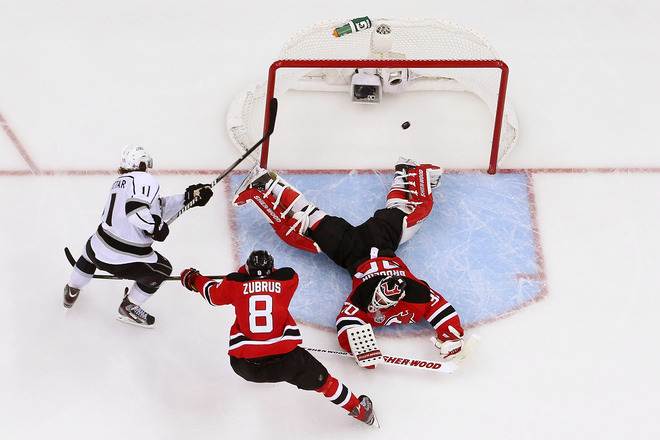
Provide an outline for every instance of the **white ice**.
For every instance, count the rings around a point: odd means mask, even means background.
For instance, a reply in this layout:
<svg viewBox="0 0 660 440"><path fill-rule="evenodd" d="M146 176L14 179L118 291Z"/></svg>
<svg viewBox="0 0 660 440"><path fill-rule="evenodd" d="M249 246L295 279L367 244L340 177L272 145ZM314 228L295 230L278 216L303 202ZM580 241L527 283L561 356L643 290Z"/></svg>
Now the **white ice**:
<svg viewBox="0 0 660 440"><path fill-rule="evenodd" d="M656 345L660 305L658 260L660 204L660 89L657 82L660 5L653 0L584 2L556 1L364 1L304 2L296 0L235 2L124 0L103 3L65 0L48 2L0 2L0 190L4 213L0 222L0 279L4 285L0 318L0 439L108 439L112 438L187 439L238 437L248 439L438 438L457 439L605 439L658 438L659 362ZM239 157L225 131L225 113L235 94L248 84L262 81L284 42L299 29L325 19L361 17L426 17L446 19L473 28L492 42L511 69L509 95L520 119L521 139L503 167L530 170L548 292L543 299L506 317L471 329L482 336L482 344L462 370L448 376L383 366L374 371L361 370L345 358L318 355L333 374L358 393L372 396L383 427L379 431L359 424L316 393L300 391L287 384L263 385L246 383L231 371L226 353L232 308L213 308L175 283L166 284L144 307L157 317L158 328L147 330L121 324L114 319L124 284L117 281L93 281L73 309L65 312L60 294L71 270L61 250L68 245L76 255L96 224L123 143L145 144L152 151L164 194L176 193L189 184L212 179ZM192 265L207 273L225 273L238 267L229 224L229 197L221 185L207 208L191 210L173 224L171 236L159 248L179 270ZM392 165L390 152L379 157L356 153L348 139L332 152L333 168L382 169ZM382 341L382 350L426 359L437 355L425 340L393 338ZM309 161L281 143L273 164L281 168L308 168ZM302 330L307 346L336 347L335 334L305 325ZM452 168L476 167L473 152L452 158ZM284 114L278 132L301 131ZM424 140L420 125L413 124L411 134Z"/></svg>

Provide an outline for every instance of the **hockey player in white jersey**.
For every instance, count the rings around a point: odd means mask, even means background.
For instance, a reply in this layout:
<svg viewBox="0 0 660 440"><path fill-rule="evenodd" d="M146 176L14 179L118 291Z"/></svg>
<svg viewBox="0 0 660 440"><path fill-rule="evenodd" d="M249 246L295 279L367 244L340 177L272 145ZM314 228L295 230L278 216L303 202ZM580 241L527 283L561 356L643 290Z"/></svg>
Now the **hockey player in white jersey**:
<svg viewBox="0 0 660 440"><path fill-rule="evenodd" d="M184 194L162 197L158 181L147 171L153 167L153 159L142 146L128 145L122 149L118 178L113 183L97 230L88 240L71 273L68 284L64 288L64 307L71 308L78 298L82 288L90 282L97 268L110 273L118 277L136 281L126 291L118 310L120 321L148 328L154 324L155 318L142 309L141 305L154 295L163 281L172 273L172 266L166 258L151 248L154 241L163 242L170 232L166 221L197 197L197 201L191 206L204 206L213 195L210 185L198 184L189 186Z"/></svg>

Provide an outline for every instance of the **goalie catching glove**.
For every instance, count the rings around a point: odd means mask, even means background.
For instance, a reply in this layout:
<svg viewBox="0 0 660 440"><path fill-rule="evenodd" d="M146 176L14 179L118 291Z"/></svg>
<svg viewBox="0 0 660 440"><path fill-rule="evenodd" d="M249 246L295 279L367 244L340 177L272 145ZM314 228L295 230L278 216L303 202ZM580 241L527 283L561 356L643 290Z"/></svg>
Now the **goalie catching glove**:
<svg viewBox="0 0 660 440"><path fill-rule="evenodd" d="M199 183L199 184L190 185L185 191L184 198L184 205L188 205L190 202L194 202L191 207L201 206L205 206L213 195L213 192L210 185L204 184Z"/></svg>
<svg viewBox="0 0 660 440"><path fill-rule="evenodd" d="M449 326L448 329L458 339L455 339L444 341L441 340L436 337L432 337L430 341L434 343L434 346L440 350L440 354L445 360L449 360L455 357L462 350L464 342L460 334L453 326Z"/></svg>
<svg viewBox="0 0 660 440"><path fill-rule="evenodd" d="M200 273L199 271L193 268L189 268L182 271L180 276L182 285L188 290L198 292L194 284L195 279Z"/></svg>

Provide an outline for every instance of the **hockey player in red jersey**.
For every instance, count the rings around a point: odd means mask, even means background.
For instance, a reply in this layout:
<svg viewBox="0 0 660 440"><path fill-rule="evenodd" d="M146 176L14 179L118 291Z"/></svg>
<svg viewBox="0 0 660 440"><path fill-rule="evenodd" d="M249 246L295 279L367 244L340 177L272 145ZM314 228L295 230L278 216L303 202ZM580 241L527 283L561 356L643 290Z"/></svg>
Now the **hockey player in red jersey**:
<svg viewBox="0 0 660 440"><path fill-rule="evenodd" d="M455 308L425 282L415 277L395 253L399 245L411 238L431 212L433 205L432 189L438 186L443 171L441 167L428 164L419 165L412 160L401 158L395 167L395 176L386 201L386 207L375 212L371 218L359 226L353 226L342 218L329 215L310 202L297 190L276 174L255 166L237 190L233 202L237 207L251 201L265 213L279 237L292 246L312 252L323 252L338 265L348 270L353 280L352 289L336 320L339 344L350 353L347 330L367 323L376 326L404 324L427 320L436 332L435 345L444 359L448 360L456 356L462 349L464 332Z"/></svg>
<svg viewBox="0 0 660 440"><path fill-rule="evenodd" d="M290 267L275 269L273 257L265 250L256 250L251 253L245 265L218 282L204 276L194 269L186 269L181 274L181 283L189 290L198 292L213 306L234 305L235 319L230 331L229 353L231 366L236 373L247 381L262 383L287 382L305 390L313 390L322 394L333 403L349 411L349 415L369 425L378 426L370 397L364 396L356 397L348 387L328 373L327 369L307 351L299 346L302 342L300 331L288 308L299 282L297 273Z"/></svg>

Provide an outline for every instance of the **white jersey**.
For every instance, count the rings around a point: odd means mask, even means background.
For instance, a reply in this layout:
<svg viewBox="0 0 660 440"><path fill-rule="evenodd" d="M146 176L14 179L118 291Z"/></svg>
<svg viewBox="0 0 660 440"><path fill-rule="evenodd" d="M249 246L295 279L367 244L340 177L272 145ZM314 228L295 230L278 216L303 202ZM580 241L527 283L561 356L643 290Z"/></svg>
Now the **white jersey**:
<svg viewBox="0 0 660 440"><path fill-rule="evenodd" d="M160 187L155 178L147 172L133 171L119 176L112 185L103 213L100 225L90 241L92 249L97 259L108 264L123 264L133 262L143 262L147 263L157 261L157 257L151 246L154 240L151 236L155 225L154 216L158 216L165 221L184 207L184 194L160 198Z"/></svg>

